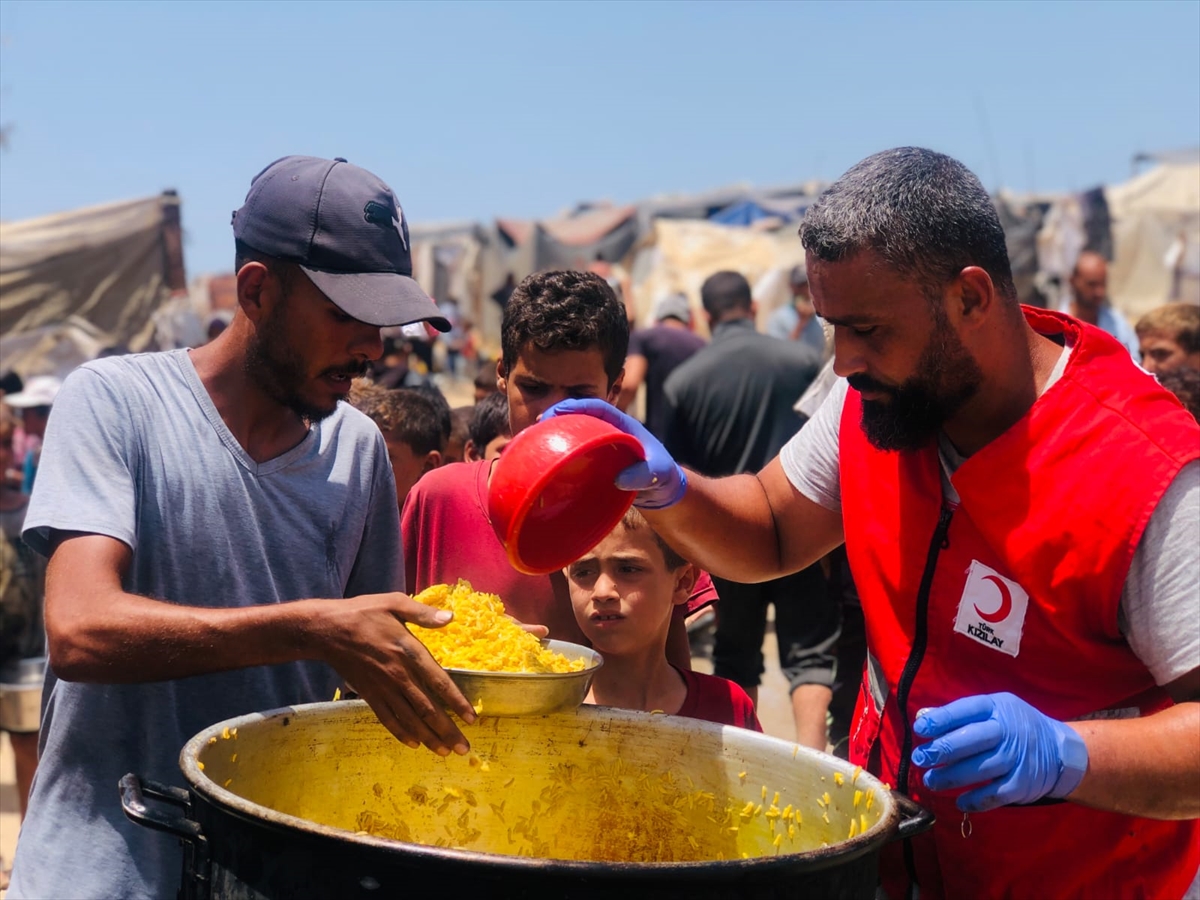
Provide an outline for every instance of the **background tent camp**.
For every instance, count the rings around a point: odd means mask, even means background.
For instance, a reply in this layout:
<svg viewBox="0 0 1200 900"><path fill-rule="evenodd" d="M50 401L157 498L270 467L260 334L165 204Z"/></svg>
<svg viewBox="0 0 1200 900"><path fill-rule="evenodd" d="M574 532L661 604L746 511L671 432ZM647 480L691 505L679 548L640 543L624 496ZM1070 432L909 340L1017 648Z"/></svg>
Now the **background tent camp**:
<svg viewBox="0 0 1200 900"><path fill-rule="evenodd" d="M516 282L534 271L568 267L595 270L620 289L635 325L647 325L656 299L669 292L684 292L692 305L698 330L705 331L698 290L707 276L724 268L742 272L753 286L761 323L790 297L786 274L803 259L797 225L824 185L811 180L768 189L741 184L688 195L663 195L628 204L583 202L547 218L412 224L414 275L437 301L457 300L462 316L473 323L482 359L498 356L502 306L493 299L510 275ZM113 344L136 350L198 345L204 341L204 323L214 316L230 317L236 304L231 275L203 276L185 291L178 197L169 192L156 197L93 207L22 222L0 223L0 360L23 375L64 372ZM1082 249L1095 249L1111 260L1110 291L1113 304L1133 322L1147 310L1173 299L1200 303L1200 151L1139 156L1135 164L1151 166L1126 182L1077 193L1030 196L1002 192L995 198L1006 233L1019 299L1034 305L1057 306L1064 298L1070 271Z"/></svg>
<svg viewBox="0 0 1200 900"><path fill-rule="evenodd" d="M107 204L18 222L0 223L0 356L5 370L13 369L25 377L36 374L64 375L78 364L96 356L106 346L123 345L133 350L154 349L162 345L156 338L168 323L164 307L173 291L185 288L179 198L169 191L153 198Z"/></svg>
<svg viewBox="0 0 1200 900"><path fill-rule="evenodd" d="M489 299L510 273L517 281L535 270L566 266L601 271L623 290L635 324L646 325L655 300L666 292L683 291L698 314L700 285L707 276L722 269L738 269L752 282L761 322L789 297L786 274L804 255L796 235L797 225L824 185L811 181L768 190L741 184L696 194L655 197L634 204L586 203L544 220L497 219L489 224L471 223L413 228L416 276L435 298L453 296L476 325L486 351L498 348L501 308ZM1071 270L1083 249L1096 250L1110 260L1110 295L1114 306L1133 322L1149 309L1175 299L1200 303L1200 152L1142 155L1136 161L1154 166L1123 183L1072 193L1026 196L1001 191L995 199L1006 234L1019 300L1035 306L1058 306L1065 298Z"/></svg>
<svg viewBox="0 0 1200 900"><path fill-rule="evenodd" d="M620 287L634 322L646 325L655 299L666 290L684 290L698 311L699 286L709 274L724 268L738 268L753 282L775 269L782 273L803 258L795 233L796 223L822 187L818 181L767 189L738 185L697 194L660 196L632 204L584 203L543 220L499 218L490 223L467 222L410 226L414 249L414 275L435 299L455 298L466 316L474 322L486 350L498 351L501 307L491 299L510 274L516 282L535 271L556 268L593 269ZM767 282L764 296L759 298L762 316L786 299L786 277Z"/></svg>
<svg viewBox="0 0 1200 900"><path fill-rule="evenodd" d="M1168 300L1200 303L1200 156L1199 152L1149 157L1159 165L1125 183L1107 188L1105 192L1111 218L1114 249L1110 288L1114 301L1133 321L1150 309Z"/></svg>

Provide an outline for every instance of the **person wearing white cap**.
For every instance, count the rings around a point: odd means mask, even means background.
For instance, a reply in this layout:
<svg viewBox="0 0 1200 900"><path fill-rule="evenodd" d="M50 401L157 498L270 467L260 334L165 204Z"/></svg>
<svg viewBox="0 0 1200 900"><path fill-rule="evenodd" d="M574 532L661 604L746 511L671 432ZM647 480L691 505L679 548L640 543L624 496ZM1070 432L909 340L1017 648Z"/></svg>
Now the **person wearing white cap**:
<svg viewBox="0 0 1200 900"><path fill-rule="evenodd" d="M475 711L404 623L438 628L450 618L405 596L396 490L383 436L369 418L342 402L355 378L383 353L380 328L425 320L444 330L445 319L413 279L407 223L391 189L370 172L343 161L287 156L260 172L234 219L238 310L227 329L204 347L97 359L71 372L57 398L22 536L50 561L45 607L48 659L39 767L16 851L10 897L174 897L180 888L182 857L179 841L125 819L116 786L126 774L177 783L179 747L213 722L253 712L330 699L341 684L351 683L390 731L411 748L423 743L443 755L470 749L447 710L472 723Z"/></svg>
<svg viewBox="0 0 1200 900"><path fill-rule="evenodd" d="M39 462L42 443L51 408L63 382L56 376L44 375L31 377L20 392L5 396L4 402L14 409L20 410L23 433L16 442L18 458L22 466L22 493L31 493Z"/></svg>

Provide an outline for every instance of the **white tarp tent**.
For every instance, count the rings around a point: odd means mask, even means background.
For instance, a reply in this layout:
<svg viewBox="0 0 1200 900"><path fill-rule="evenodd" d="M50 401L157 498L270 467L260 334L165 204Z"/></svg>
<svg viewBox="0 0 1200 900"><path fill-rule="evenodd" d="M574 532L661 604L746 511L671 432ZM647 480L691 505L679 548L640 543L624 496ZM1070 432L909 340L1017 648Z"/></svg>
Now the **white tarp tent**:
<svg viewBox="0 0 1200 900"><path fill-rule="evenodd" d="M1200 303L1200 160L1164 163L1122 184L1107 188L1105 192L1112 220L1114 258L1110 268L1110 294L1114 302L1133 322L1149 310L1174 299Z"/></svg>

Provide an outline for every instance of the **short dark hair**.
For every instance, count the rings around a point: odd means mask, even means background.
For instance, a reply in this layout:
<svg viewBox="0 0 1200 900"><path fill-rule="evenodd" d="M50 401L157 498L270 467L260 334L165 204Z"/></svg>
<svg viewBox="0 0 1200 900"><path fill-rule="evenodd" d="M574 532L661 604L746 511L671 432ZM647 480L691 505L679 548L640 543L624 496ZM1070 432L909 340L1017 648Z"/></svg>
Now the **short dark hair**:
<svg viewBox="0 0 1200 900"><path fill-rule="evenodd" d="M401 388L401 390L411 390L425 397L433 404L438 420L439 429L445 434L442 450L445 446L444 441L449 439L452 428L452 418L450 404L442 392L432 381L424 381L418 386L411 388Z"/></svg>
<svg viewBox="0 0 1200 900"><path fill-rule="evenodd" d="M286 292L290 287L296 268L294 263L266 254L252 247L239 239L235 239L235 273L249 262L260 262L279 278Z"/></svg>
<svg viewBox="0 0 1200 900"><path fill-rule="evenodd" d="M821 261L840 262L866 249L876 252L898 275L918 281L931 300L940 296L941 288L967 266L978 266L987 272L1000 295L1015 304L1016 296L1004 233L995 205L977 177L957 160L926 148L902 147L881 152L860 161L829 187L806 213L799 231L803 247Z"/></svg>
<svg viewBox="0 0 1200 900"><path fill-rule="evenodd" d="M1176 302L1152 309L1141 317L1135 327L1138 337L1142 338L1154 335L1168 338L1178 344L1183 351L1188 354L1200 352L1200 307L1190 303Z"/></svg>
<svg viewBox="0 0 1200 900"><path fill-rule="evenodd" d="M415 454L426 454L433 451L444 452L450 435L450 415L448 405L443 409L431 392L417 389L388 389L369 384L356 384L350 395L351 404L372 419L385 435L398 439L409 446Z"/></svg>
<svg viewBox="0 0 1200 900"><path fill-rule="evenodd" d="M1156 376L1162 386L1173 393L1180 401L1188 412L1200 423L1200 370L1185 365Z"/></svg>
<svg viewBox="0 0 1200 900"><path fill-rule="evenodd" d="M476 389L492 392L498 392L498 388L495 368L494 365L483 365L474 378L473 385Z"/></svg>
<svg viewBox="0 0 1200 900"><path fill-rule="evenodd" d="M650 532L663 555L666 566L671 571L690 563L672 548L650 524L636 507L630 507L623 517L619 526L628 531L636 531L645 530Z"/></svg>
<svg viewBox="0 0 1200 900"><path fill-rule="evenodd" d="M623 368L629 341L629 325L625 307L605 280L595 273L567 270L536 273L525 278L515 289L504 311L501 330L502 362L505 372L511 372L521 351L529 344L543 352L600 350L610 388Z"/></svg>
<svg viewBox="0 0 1200 900"><path fill-rule="evenodd" d="M499 437L511 435L507 395L501 392L488 395L475 405L469 428L469 436L477 452L481 455L488 443Z"/></svg>
<svg viewBox="0 0 1200 900"><path fill-rule="evenodd" d="M457 440L464 445L470 436L470 424L475 412L475 406L470 405L451 408L451 422L450 439Z"/></svg>
<svg viewBox="0 0 1200 900"><path fill-rule="evenodd" d="M707 314L715 319L734 309L749 310L752 302L751 288L745 277L738 272L730 271L720 271L710 276L701 286L701 302Z"/></svg>
<svg viewBox="0 0 1200 900"><path fill-rule="evenodd" d="M20 392L23 388L24 384L20 375L16 371L9 370L4 373L0 380L0 390L7 394L14 394Z"/></svg>

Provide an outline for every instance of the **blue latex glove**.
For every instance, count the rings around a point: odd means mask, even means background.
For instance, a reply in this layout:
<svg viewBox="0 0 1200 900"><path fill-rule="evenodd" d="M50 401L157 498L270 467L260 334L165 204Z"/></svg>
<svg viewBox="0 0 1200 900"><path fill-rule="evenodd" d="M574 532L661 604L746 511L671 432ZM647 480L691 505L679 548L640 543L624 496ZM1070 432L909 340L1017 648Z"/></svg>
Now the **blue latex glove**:
<svg viewBox="0 0 1200 900"><path fill-rule="evenodd" d="M1004 805L1030 803L1045 797L1062 798L1075 790L1086 772L1088 761L1087 747L1079 734L1066 724L1049 718L1010 692L965 697L941 707L919 710L913 729L918 738L933 739L912 751L912 762L925 769L924 784L935 791L953 790L972 785L982 785L957 797L957 807L966 812L980 812Z"/></svg>
<svg viewBox="0 0 1200 900"><path fill-rule="evenodd" d="M662 509L678 503L684 495L687 485L686 475L661 443L639 422L605 401L598 399L568 399L555 404L542 414L541 418L546 419L565 414L586 414L602 420L637 439L643 447L646 459L620 472L614 482L619 489L638 492L633 505L643 509Z"/></svg>

